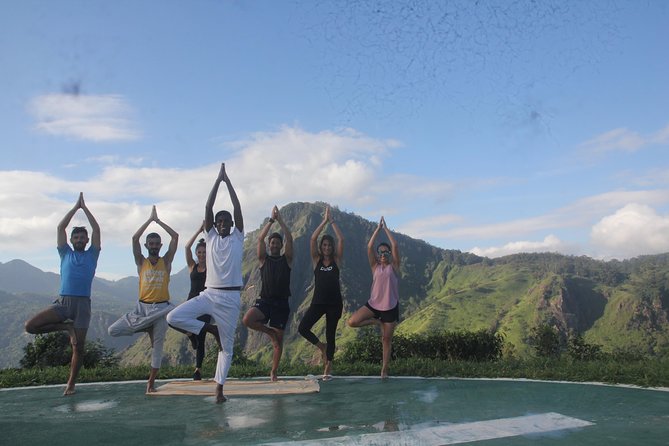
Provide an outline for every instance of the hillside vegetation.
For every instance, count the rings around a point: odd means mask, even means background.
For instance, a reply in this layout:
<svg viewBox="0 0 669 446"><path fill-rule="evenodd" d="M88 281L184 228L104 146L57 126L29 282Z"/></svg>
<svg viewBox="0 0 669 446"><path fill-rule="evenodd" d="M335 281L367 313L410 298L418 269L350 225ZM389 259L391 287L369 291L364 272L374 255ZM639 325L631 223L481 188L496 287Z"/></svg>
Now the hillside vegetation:
<svg viewBox="0 0 669 446"><path fill-rule="evenodd" d="M605 261L549 253L513 255L496 259L489 259L458 251L441 249L401 234L396 234L402 259L402 277L400 281L401 321L397 331L403 335L462 330L468 331L491 330L504 335L506 356L525 358L532 354L528 341L532 329L541 325L553 326L562 338L579 335L588 343L601 345L604 351L628 351L655 356L667 356L669 352L669 254L646 256L624 261ZM315 349L297 334L297 326L313 295L313 273L309 251L309 237L322 218L325 203L291 203L280 210L293 235L295 256L292 275L290 304L292 312L286 332L284 359L285 364L316 363L319 358ZM345 237L345 254L341 269L345 313L338 327L338 355L344 346L361 336L361 331L345 326L346 318L367 300L372 277L366 258L366 244L377 223L334 208L333 215ZM9 262L0 266L0 297L13 311L3 311L1 330L14 330L2 348L15 352L30 339L21 333L26 307L19 302L46 302L46 295L55 293L54 289L23 291L15 282L9 290L4 287L4 271ZM94 282L93 309L105 316L97 324L106 325L131 307L136 299L136 277L116 282L98 281ZM264 222L246 235L243 265L245 284L241 317L256 299L260 285L255 250L259 229ZM239 344L251 359L269 362L270 347L267 339L254 332L250 333L240 324L237 334ZM191 364L194 359L184 336L171 330L165 345L165 364ZM122 352L122 365L148 364L149 353L147 336L136 335L137 342ZM188 277L184 270L173 276L171 291L175 303L181 302L187 291ZM102 326L94 330L106 345L110 345ZM320 336L324 329L322 321L313 328ZM36 277L31 283L42 283ZM12 278L20 273L12 270ZM57 276L49 278L57 284ZM30 273L42 278L35 270Z"/></svg>

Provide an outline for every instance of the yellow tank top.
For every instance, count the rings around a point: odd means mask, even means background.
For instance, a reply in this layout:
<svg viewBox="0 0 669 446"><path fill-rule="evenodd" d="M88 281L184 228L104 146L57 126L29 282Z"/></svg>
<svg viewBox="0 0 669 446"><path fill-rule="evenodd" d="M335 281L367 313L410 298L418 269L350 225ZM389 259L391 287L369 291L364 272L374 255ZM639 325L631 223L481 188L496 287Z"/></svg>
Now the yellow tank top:
<svg viewBox="0 0 669 446"><path fill-rule="evenodd" d="M139 301L145 303L154 303L167 302L170 298L168 288L170 278L165 266L162 256L154 266L147 258L142 264L139 280Z"/></svg>

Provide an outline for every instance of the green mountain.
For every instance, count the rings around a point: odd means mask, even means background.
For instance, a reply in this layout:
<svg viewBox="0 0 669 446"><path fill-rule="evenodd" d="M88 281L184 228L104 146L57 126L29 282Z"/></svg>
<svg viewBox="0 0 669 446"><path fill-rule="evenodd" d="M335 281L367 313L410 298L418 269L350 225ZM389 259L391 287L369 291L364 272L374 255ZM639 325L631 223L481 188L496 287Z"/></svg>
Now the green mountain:
<svg viewBox="0 0 669 446"><path fill-rule="evenodd" d="M458 251L441 249L401 234L395 234L402 258L402 277L400 281L401 324L397 328L398 333L429 333L441 330L467 330L490 329L504 332L509 351L521 356L529 354L527 339L531 329L539 324L546 323L556 327L563 336L576 333L582 334L587 342L601 344L606 350L623 349L658 355L669 354L669 254L646 256L624 261L601 261L588 258L546 253L536 254L518 254L496 259L489 259ZM310 302L313 292L313 269L309 255L309 237L322 220L325 203L292 203L280 210L293 235L295 255L291 280L291 315L285 337L284 361L318 362L316 349L297 334L297 326ZM333 208L333 215L345 237L345 254L341 269L345 313L338 327L338 349L361 333L346 326L345 322L350 314L366 302L371 284L371 272L367 263L366 244L377 223ZM48 304L47 297L22 294L18 284L7 290L4 285L3 270L9 263L0 266L0 301L8 303L0 316L1 343L0 352L19 351L31 337L21 333L27 307ZM241 318L257 297L260 284L255 248L262 223L256 230L247 233L243 264L245 288L242 294L243 304L237 336L247 355L269 361L271 349L267 338L242 326ZM99 332L136 302L137 280L135 276L115 282L95 280L93 293L94 315ZM119 350L132 343L121 355L124 364L147 364L149 360L148 336L142 334L131 338L108 338L105 331L100 338L108 345L123 339L126 345L115 344ZM170 329L165 346L165 363L193 363L194 357L184 335ZM188 273L183 270L172 276L171 288L174 304L183 301L188 289ZM57 290L58 275L42 273L55 283L47 294L53 296ZM45 278L31 269L34 285ZM323 337L324 324L322 320L313 330ZM13 283L26 283L12 271Z"/></svg>
<svg viewBox="0 0 669 446"><path fill-rule="evenodd" d="M588 342L602 344L607 350L628 349L659 355L669 353L669 254L643 257L625 261L600 261L589 258L546 253L513 255L497 259L489 259L458 251L441 249L401 234L395 234L402 258L402 276L400 287L402 321L397 333L429 333L441 330L470 330L489 329L504 332L509 351L521 356L531 353L526 341L531 329L539 324L546 323L556 327L563 336L582 334ZM313 270L309 254L309 237L322 219L325 203L292 203L280 210L293 234L295 256L291 281L291 315L285 338L284 361L318 362L317 350L299 336L296 329L313 295ZM371 274L366 255L366 244L377 223L333 208L333 215L345 237L345 253L341 272L345 314L339 324L337 341L339 349L360 334L359 330L347 327L345 322L349 315L366 302L371 284ZM243 313L255 302L260 286L259 272L255 254L259 228L247 234L243 266L246 286L243 295ZM267 338L242 326L240 321L237 336L247 355L269 362L271 351ZM192 355L183 336L173 332L166 343L166 361L192 363ZM133 361L148 361L147 344L131 347ZM320 336L324 336L324 320L313 329Z"/></svg>

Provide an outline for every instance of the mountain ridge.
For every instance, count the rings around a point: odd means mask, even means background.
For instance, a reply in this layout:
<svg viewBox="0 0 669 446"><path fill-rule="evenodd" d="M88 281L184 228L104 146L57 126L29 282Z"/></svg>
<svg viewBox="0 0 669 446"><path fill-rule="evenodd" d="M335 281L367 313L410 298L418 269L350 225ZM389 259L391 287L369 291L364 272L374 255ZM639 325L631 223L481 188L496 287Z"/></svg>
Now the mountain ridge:
<svg viewBox="0 0 669 446"><path fill-rule="evenodd" d="M556 327L563 336L575 333L608 349L635 349L649 354L662 355L669 353L669 253L624 260L601 261L584 256L568 256L552 253L523 253L492 259L458 251L438 248L400 233L394 233L402 259L400 286L401 322L397 329L399 334L429 333L439 330L469 330L488 329L503 332L514 353L522 356L531 353L526 339L534 326L545 323ZM295 202L282 207L281 212L293 236L295 254L291 279L291 314L286 331L284 360L289 361L318 361L316 350L296 333L297 326L313 295L313 270L309 254L309 237L322 220L325 203ZM345 253L341 268L344 315L338 326L338 348L353 340L361 332L345 326L347 316L367 301L372 276L366 256L366 243L377 224L354 214L341 211L333 205L332 213L345 237ZM131 276L115 281L95 278L93 286L93 311L102 313L91 335L99 335L105 344L122 350L123 363L147 363L149 358L148 345L141 335L130 338L108 338L102 328L133 306L137 298L137 276ZM59 278L57 274L43 272L23 261L15 260L0 265L0 300L25 299L45 304L56 296ZM266 220L246 234L242 268L245 286L242 295L242 315L253 304L261 287L255 249L257 238ZM261 334L249 331L240 324L237 333L238 340L249 356L268 360L270 352L269 342ZM193 361L193 352L189 350L184 336L171 330L165 345L165 361L169 363L188 363ZM175 305L184 300L189 288L188 272L185 268L172 275L170 289ZM6 336L27 338L17 318L5 315L8 323L0 326ZM12 344L12 363L0 363L4 367L18 363L16 348L19 343ZM21 290L17 283L25 283L27 277L31 277L29 291ZM8 275L14 281L5 289L5 279ZM314 331L320 336L321 324L317 324Z"/></svg>

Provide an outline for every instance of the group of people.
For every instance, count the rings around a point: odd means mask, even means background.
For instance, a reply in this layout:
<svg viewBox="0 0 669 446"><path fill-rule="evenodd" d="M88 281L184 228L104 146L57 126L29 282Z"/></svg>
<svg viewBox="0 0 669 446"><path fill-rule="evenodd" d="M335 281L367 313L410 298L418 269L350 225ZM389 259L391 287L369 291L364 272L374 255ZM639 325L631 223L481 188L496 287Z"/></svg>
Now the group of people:
<svg viewBox="0 0 669 446"><path fill-rule="evenodd" d="M172 263L178 247L178 234L158 217L155 205L148 220L142 224L132 238L133 253L139 276L139 300L134 310L124 315L110 326L108 331L111 336L125 336L140 332L148 332L152 347L151 366L146 393L156 392L155 381L161 364L164 340L169 326L186 334L196 352L196 366L193 379L200 380L206 333L213 335L219 348L215 375L217 403L225 401L223 388L232 360L234 337L241 308L242 270L244 227L241 205L223 163L206 202L204 221L186 245L186 259L192 283L187 301L176 307L171 303L168 289ZM91 286L101 248L100 227L79 193L78 201L57 226L57 241L61 262L60 298L50 307L40 312L25 323L27 333L37 334L63 330L68 332L72 348L70 372L64 395L73 395L83 355L85 340L91 317ZM293 238L278 209L275 205L258 238L257 251L262 287L258 298L242 319L244 326L268 335L273 347L271 380L276 381L283 348L284 333L289 317L290 278L293 260ZM336 328L343 311L340 277L340 267L343 261L344 237L327 206L323 219L310 238L310 254L314 269L314 289L312 301L298 327L298 333L320 350L324 367L323 379L330 379L335 349ZM379 325L382 335L383 356L381 378L388 376L392 336L399 319L398 278L400 274L400 256L396 242L382 216L367 245L367 253L373 279L369 301L347 320L350 327ZM162 239L156 232L147 234L144 245L149 256L143 255L139 240L151 223L155 223L169 234L170 242L166 253L161 257ZM233 208L233 213L223 210L214 215L213 209L221 183L225 183ZM66 229L79 208L86 215L92 230L90 242L85 227L73 227L68 245ZM312 332L312 327L325 315L325 343ZM377 237L383 231L390 242L375 246ZM328 224L333 228L336 238L328 234L321 235ZM283 233L269 231L276 222ZM195 249L196 261L193 257L192 246L204 232Z"/></svg>

